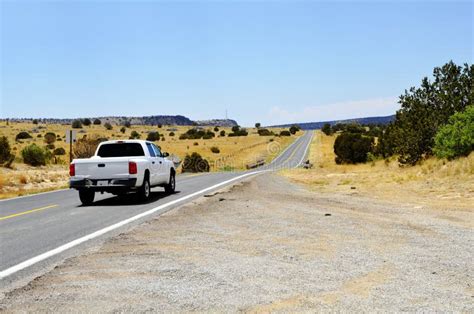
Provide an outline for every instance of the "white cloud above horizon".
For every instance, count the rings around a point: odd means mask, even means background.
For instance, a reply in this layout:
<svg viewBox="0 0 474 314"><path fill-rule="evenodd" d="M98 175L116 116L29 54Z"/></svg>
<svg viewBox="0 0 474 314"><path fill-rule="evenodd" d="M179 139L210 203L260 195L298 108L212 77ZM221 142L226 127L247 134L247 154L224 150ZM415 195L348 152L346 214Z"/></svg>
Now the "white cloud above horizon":
<svg viewBox="0 0 474 314"><path fill-rule="evenodd" d="M268 114L268 125L313 122L339 120L377 116L385 116L393 114L400 108L398 101L398 97L385 97L362 100L354 100L327 104L319 105L305 106L302 110L296 111L291 111L285 108L279 106L275 106L271 108Z"/></svg>

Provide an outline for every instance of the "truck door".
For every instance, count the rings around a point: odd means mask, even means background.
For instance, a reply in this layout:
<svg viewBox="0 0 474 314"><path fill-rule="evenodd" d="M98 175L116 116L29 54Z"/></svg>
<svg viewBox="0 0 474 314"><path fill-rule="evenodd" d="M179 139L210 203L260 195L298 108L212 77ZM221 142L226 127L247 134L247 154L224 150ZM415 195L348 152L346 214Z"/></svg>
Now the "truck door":
<svg viewBox="0 0 474 314"><path fill-rule="evenodd" d="M168 169L166 169L166 164L165 166L164 158L162 155L160 148L153 144L152 145L156 154L159 166L158 177L159 183L167 183L169 179Z"/></svg>
<svg viewBox="0 0 474 314"><path fill-rule="evenodd" d="M159 184L159 180L160 180L159 176L160 170L160 166L159 161L156 155L156 153L151 143L146 143L146 145L150 155L150 161L151 165L150 174L150 182L151 186Z"/></svg>

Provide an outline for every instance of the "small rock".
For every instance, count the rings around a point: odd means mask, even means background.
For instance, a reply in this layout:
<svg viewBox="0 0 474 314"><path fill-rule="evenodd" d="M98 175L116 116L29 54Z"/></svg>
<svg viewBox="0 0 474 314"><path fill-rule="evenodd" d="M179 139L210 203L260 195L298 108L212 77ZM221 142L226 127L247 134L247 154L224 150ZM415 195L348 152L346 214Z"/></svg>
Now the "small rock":
<svg viewBox="0 0 474 314"><path fill-rule="evenodd" d="M326 213L325 216L333 216L329 213Z"/></svg>

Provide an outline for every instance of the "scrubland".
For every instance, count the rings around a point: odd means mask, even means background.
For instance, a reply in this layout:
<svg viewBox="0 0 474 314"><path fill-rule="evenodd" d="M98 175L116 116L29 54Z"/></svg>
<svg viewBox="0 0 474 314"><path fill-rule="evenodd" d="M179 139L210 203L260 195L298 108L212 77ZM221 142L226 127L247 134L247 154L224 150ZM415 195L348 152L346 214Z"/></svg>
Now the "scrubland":
<svg viewBox="0 0 474 314"><path fill-rule="evenodd" d="M451 161L430 158L415 166L401 167L395 158L384 160L377 160L363 164L354 164L337 165L334 160L333 144L336 136L328 136L316 130L311 147L309 158L314 167L309 170L304 169L286 170L281 173L295 182L301 183L320 193L340 193L344 194L368 196L380 199L413 204L416 208L430 207L434 208L470 210L474 210L474 154Z"/></svg>
<svg viewBox="0 0 474 314"><path fill-rule="evenodd" d="M71 129L70 125L52 124L13 123L0 122L0 136L6 136L16 157L11 169L0 167L0 198L5 198L67 187L69 155L69 145L65 141L65 135L67 130ZM210 171L235 171L245 169L246 165L260 159L264 159L269 162L302 133L289 137L265 136L259 136L256 129L248 128L249 136L233 137L226 136L231 132L231 128L219 127L219 131L214 131L214 127L203 127L216 133L216 137L209 139L192 139L180 140L179 137L193 126L156 126L134 125L126 129L123 134L120 130L122 126L114 125L112 130L108 130L102 125L90 125L76 130L78 139L84 136L114 139L128 139L132 131L140 133L140 139L146 139L148 132L157 131L165 137L156 142L163 150L183 160L187 153L197 152L210 162L211 167ZM45 147L44 136L47 132L52 132L61 137L54 144L56 148L63 147L66 151L66 155L57 156L57 161L42 167L32 167L24 164L21 159L21 149L33 143ZM22 131L27 132L33 137L29 139L15 140L17 134ZM220 153L212 153L211 147L219 148ZM218 136L221 130L226 132L225 136ZM284 129L272 129L276 134ZM174 135L170 135L173 131Z"/></svg>

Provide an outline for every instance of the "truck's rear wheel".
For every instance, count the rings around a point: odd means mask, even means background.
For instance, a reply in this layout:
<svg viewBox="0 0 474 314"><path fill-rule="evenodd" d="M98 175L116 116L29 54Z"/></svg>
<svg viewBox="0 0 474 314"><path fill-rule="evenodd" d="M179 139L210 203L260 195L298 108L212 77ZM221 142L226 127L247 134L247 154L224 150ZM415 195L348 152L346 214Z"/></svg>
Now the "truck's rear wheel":
<svg viewBox="0 0 474 314"><path fill-rule="evenodd" d="M170 194L175 192L176 183L175 176L174 172L173 172L169 174L171 175L170 176L168 184L165 187L165 192Z"/></svg>
<svg viewBox="0 0 474 314"><path fill-rule="evenodd" d="M91 190L83 189L85 190L79 190L79 197L82 204L88 206L86 205L90 205L93 203L95 195L95 192Z"/></svg>
<svg viewBox="0 0 474 314"><path fill-rule="evenodd" d="M150 196L151 192L151 189L149 179L147 175L144 179L142 186L139 188L138 193L139 198L143 201L147 200Z"/></svg>

